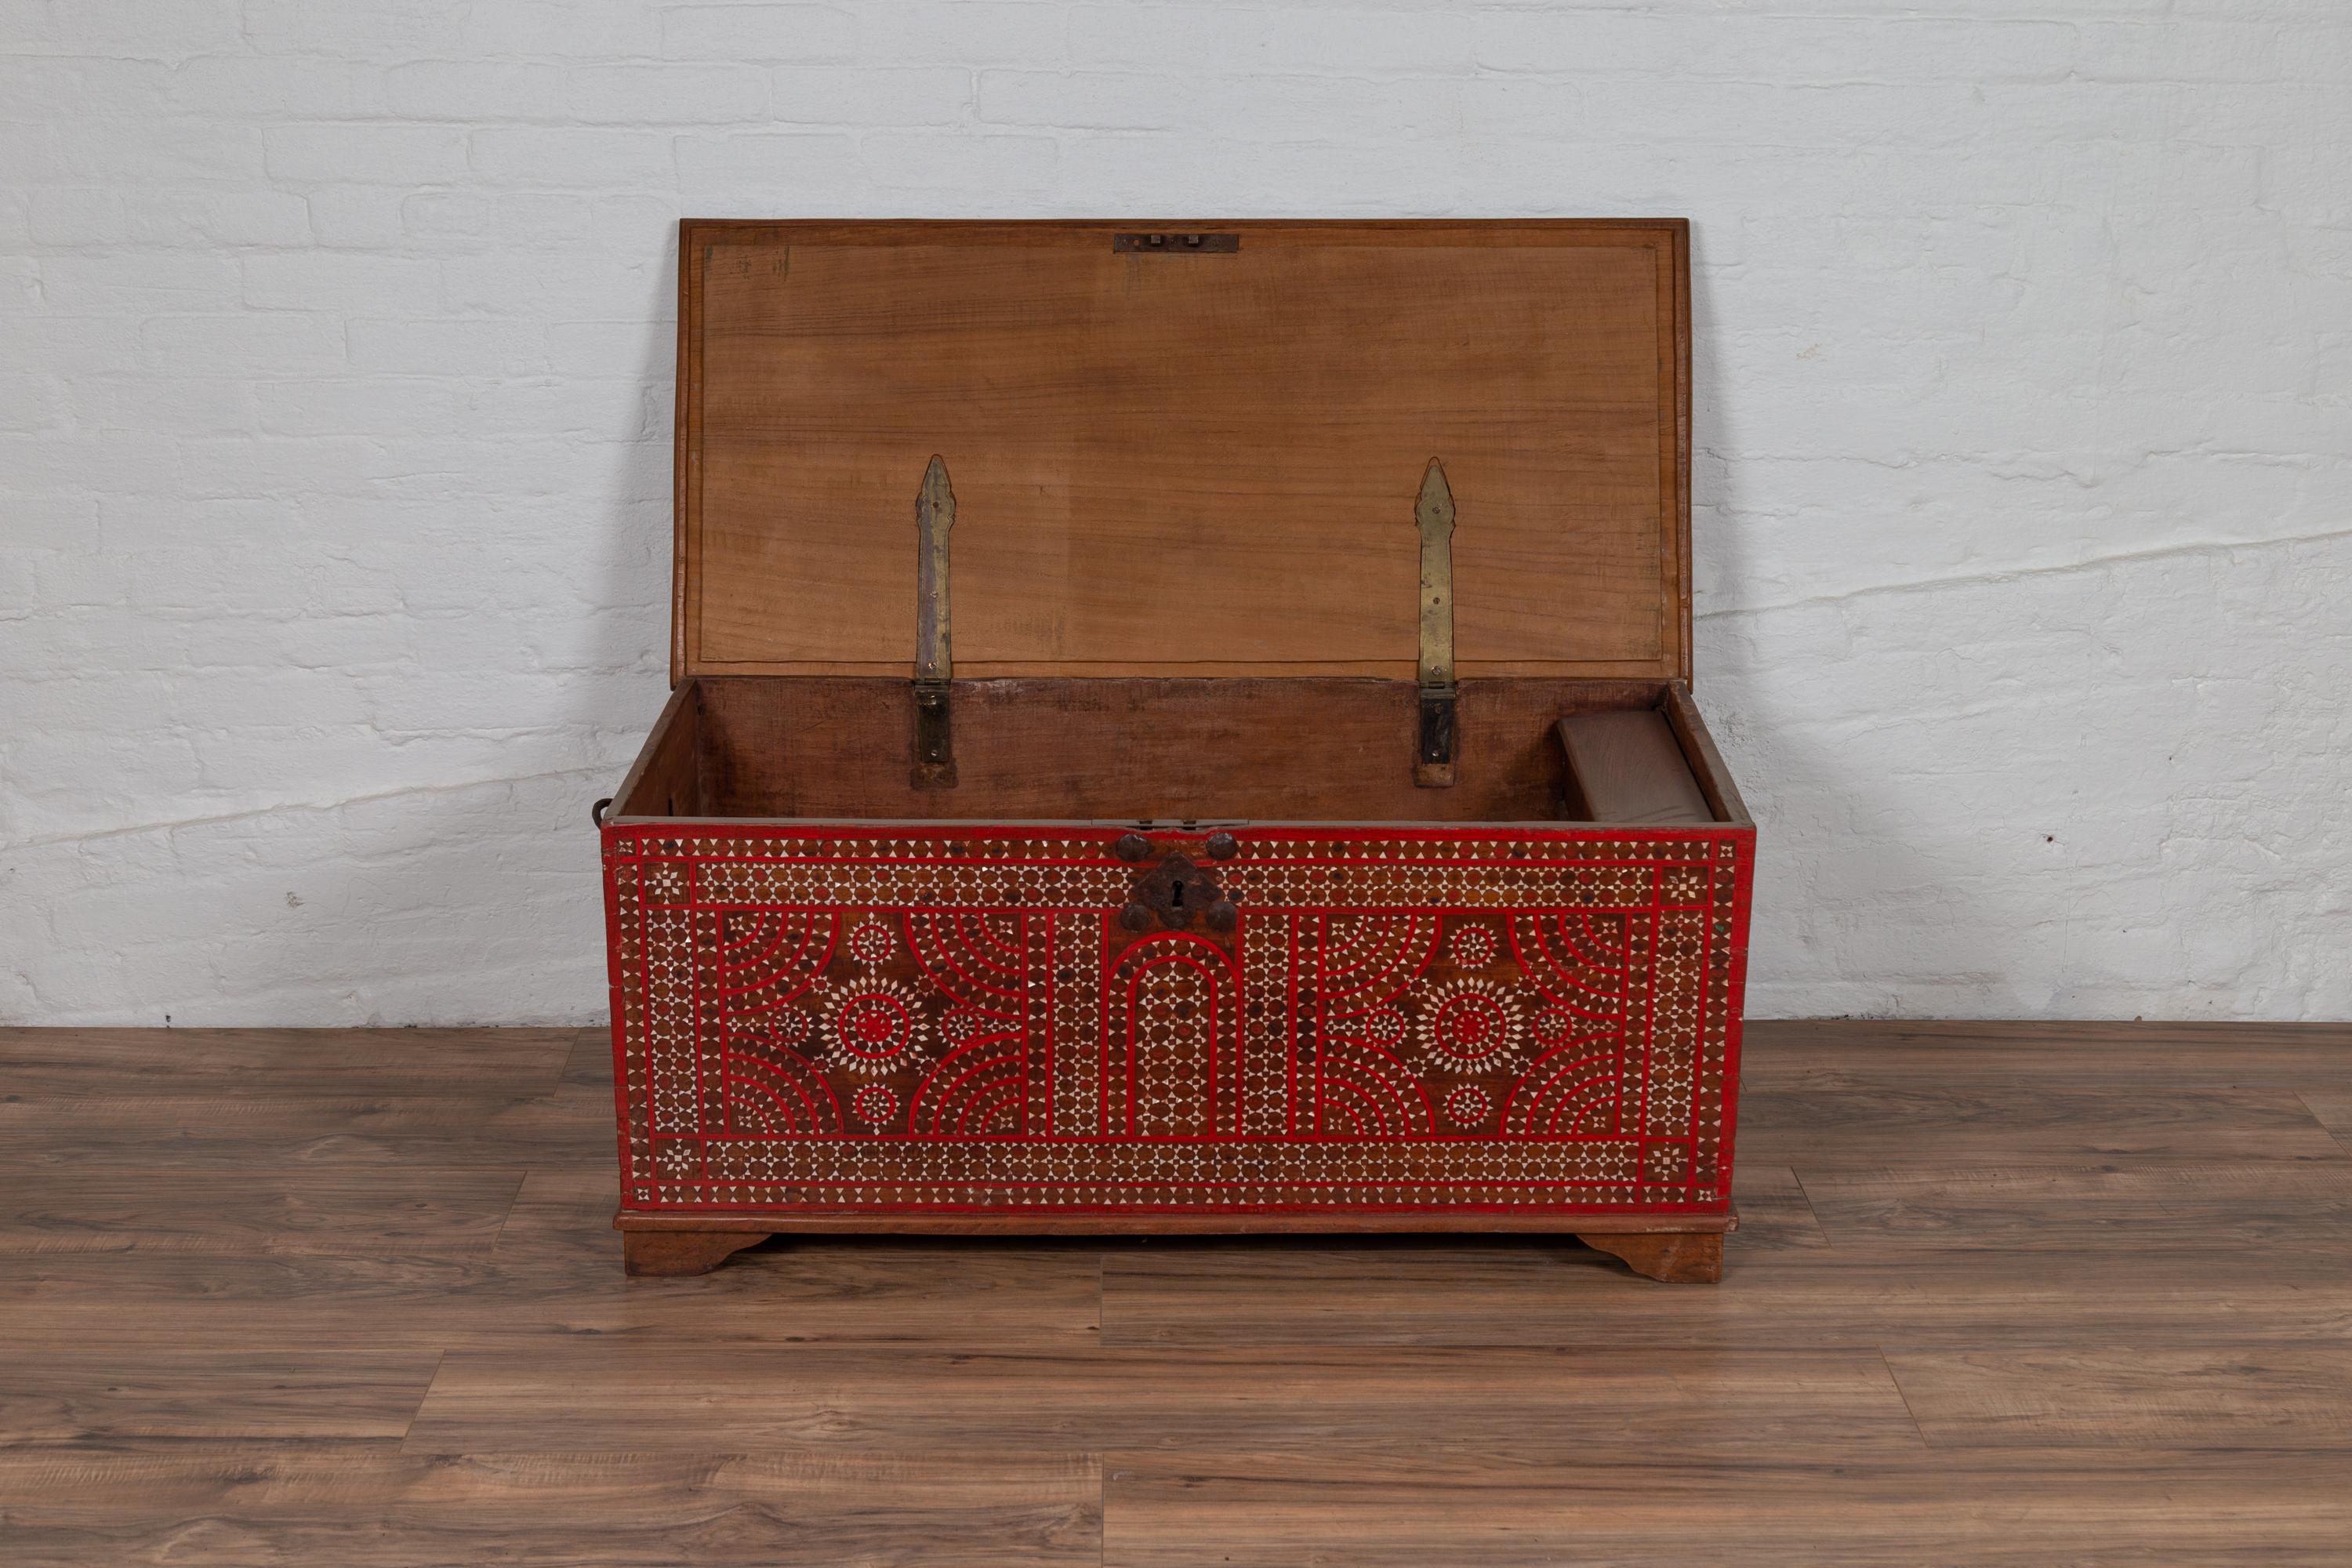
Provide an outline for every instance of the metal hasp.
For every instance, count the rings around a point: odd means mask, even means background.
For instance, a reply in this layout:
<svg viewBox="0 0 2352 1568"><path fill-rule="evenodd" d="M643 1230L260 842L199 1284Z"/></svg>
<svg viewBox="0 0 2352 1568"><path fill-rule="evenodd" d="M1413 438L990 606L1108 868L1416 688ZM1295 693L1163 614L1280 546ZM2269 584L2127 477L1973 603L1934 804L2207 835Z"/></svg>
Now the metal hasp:
<svg viewBox="0 0 2352 1568"><path fill-rule="evenodd" d="M931 457L916 501L918 544L917 658L914 681L915 743L912 784L918 788L949 788L958 783L951 738L950 696L952 673L950 581L950 533L956 516L956 503L946 466L939 455Z"/></svg>
<svg viewBox="0 0 2352 1568"><path fill-rule="evenodd" d="M1457 689L1454 676L1453 572L1450 544L1455 525L1455 505L1441 460L1433 457L1428 465L1414 510L1420 538L1418 715L1415 784L1423 787L1448 787L1455 783Z"/></svg>
<svg viewBox="0 0 2352 1568"><path fill-rule="evenodd" d="M1202 922L1218 935L1229 935L1238 926L1238 908L1219 886L1213 874L1181 851L1171 853L1150 870L1139 876L1131 886L1129 900L1118 913L1118 924L1136 934L1149 931L1155 921L1170 931L1183 931Z"/></svg>

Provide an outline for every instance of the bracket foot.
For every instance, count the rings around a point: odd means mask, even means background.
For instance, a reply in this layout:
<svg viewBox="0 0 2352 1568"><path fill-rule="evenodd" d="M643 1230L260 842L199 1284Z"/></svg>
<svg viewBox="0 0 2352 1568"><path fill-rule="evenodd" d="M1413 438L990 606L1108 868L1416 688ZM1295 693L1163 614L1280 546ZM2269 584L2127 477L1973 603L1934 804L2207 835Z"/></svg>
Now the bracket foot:
<svg viewBox="0 0 2352 1568"><path fill-rule="evenodd" d="M634 1230L623 1232L625 1273L633 1278L696 1276L712 1271L734 1253L765 1240L772 1233L762 1231Z"/></svg>
<svg viewBox="0 0 2352 1568"><path fill-rule="evenodd" d="M1724 1237L1721 1233L1594 1234L1580 1235L1577 1238L1582 1245L1621 1258L1636 1273L1655 1280L1673 1283L1716 1283L1721 1279Z"/></svg>

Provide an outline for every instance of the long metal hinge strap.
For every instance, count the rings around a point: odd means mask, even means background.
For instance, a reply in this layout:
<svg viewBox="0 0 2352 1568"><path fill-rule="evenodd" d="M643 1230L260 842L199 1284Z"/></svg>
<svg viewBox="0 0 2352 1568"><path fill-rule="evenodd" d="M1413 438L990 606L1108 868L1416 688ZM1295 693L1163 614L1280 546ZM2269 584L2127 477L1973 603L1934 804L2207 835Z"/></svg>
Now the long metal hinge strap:
<svg viewBox="0 0 2352 1568"><path fill-rule="evenodd" d="M952 677L950 579L950 533L956 516L956 502L944 459L934 454L927 468L915 503L918 536L917 654L913 685L916 727L913 782L917 787L949 787L956 783L949 700Z"/></svg>
<svg viewBox="0 0 2352 1568"><path fill-rule="evenodd" d="M1419 718L1415 783L1425 787L1448 787L1454 783L1456 695L1454 637L1454 590L1451 543L1455 523L1454 500L1441 460L1433 457L1425 471L1415 509L1420 544L1418 697Z"/></svg>

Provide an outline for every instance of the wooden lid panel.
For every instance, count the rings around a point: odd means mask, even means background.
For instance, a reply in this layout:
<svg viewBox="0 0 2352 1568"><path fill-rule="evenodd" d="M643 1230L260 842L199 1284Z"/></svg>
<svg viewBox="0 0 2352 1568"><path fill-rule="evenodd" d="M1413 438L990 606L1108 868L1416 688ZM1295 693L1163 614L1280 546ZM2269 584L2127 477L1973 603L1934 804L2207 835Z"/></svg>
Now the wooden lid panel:
<svg viewBox="0 0 2352 1568"><path fill-rule="evenodd" d="M908 673L915 651L915 494L931 455L943 457L957 497L950 576L956 674L1354 674L1411 679L1416 662L1418 546L1412 506L1429 458L1443 458L1455 499L1455 626L1461 674L1685 675L1683 233L1678 224L1212 225L1242 237L1235 254L1169 256L1115 252L1117 225L688 224L683 252L677 673Z"/></svg>

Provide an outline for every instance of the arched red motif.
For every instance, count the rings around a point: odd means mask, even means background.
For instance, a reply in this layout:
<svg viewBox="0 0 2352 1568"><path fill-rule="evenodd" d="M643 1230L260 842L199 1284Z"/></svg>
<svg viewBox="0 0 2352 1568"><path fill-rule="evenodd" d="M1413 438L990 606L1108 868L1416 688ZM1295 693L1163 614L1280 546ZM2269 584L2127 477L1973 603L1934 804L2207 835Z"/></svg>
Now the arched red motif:
<svg viewBox="0 0 2352 1568"><path fill-rule="evenodd" d="M1576 1041L1540 1058L1517 1080L1505 1107L1502 1121L1506 1135L1538 1138L1603 1135L1615 1131L1620 1107L1622 1060L1613 1044L1596 1037Z"/></svg>
<svg viewBox="0 0 2352 1568"><path fill-rule="evenodd" d="M925 977L958 1005L1007 1019L1017 1019L1021 1013L1024 952L1020 917L1012 914L961 910L908 912L904 918L908 943Z"/></svg>
<svg viewBox="0 0 2352 1568"><path fill-rule="evenodd" d="M1240 1110L1240 984L1230 954L1215 943L1188 934L1168 934L1133 942L1106 977L1104 1002L1107 1020L1103 1100L1105 1131L1139 1138L1183 1138L1238 1136Z"/></svg>
<svg viewBox="0 0 2352 1568"><path fill-rule="evenodd" d="M1512 954L1527 981L1560 1005L1594 1019L1614 1020L1619 1015L1627 972L1625 921L1621 915L1595 918L1587 911L1570 910L1518 914L1510 919L1508 931Z"/></svg>
<svg viewBox="0 0 2352 1568"><path fill-rule="evenodd" d="M1025 1043L1018 1032L982 1036L950 1053L927 1076L915 1093L908 1128L918 1137L961 1138L1023 1135L1026 1132L1027 1068Z"/></svg>
<svg viewBox="0 0 2352 1568"><path fill-rule="evenodd" d="M1367 1011L1396 995L1426 969L1434 955L1438 924L1434 916L1418 913L1389 915L1365 913L1328 917L1321 951L1321 994L1334 1018Z"/></svg>
<svg viewBox="0 0 2352 1568"><path fill-rule="evenodd" d="M805 1136L839 1134L843 1129L842 1107L824 1076L794 1052L748 1037L731 1041L724 1058L724 1083L729 1131L774 1136Z"/></svg>
<svg viewBox="0 0 2352 1568"><path fill-rule="evenodd" d="M838 920L833 913L815 911L781 912L740 910L729 911L723 921L719 982L729 1016L755 1015L782 1006L804 992L829 962L837 934Z"/></svg>
<svg viewBox="0 0 2352 1568"><path fill-rule="evenodd" d="M1432 1106L1416 1075L1399 1058L1364 1041L1328 1040L1316 1063L1316 1125L1327 1136L1377 1138L1430 1135L1434 1129Z"/></svg>

